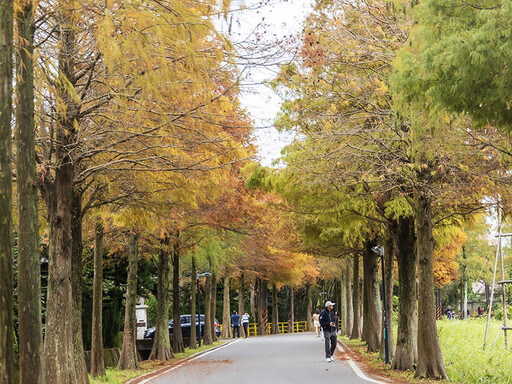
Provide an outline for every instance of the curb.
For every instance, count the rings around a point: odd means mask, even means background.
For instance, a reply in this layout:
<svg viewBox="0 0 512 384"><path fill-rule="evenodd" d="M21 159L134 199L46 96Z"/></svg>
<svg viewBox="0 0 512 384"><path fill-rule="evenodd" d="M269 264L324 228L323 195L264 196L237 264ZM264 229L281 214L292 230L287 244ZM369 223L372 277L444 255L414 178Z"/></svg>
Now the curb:
<svg viewBox="0 0 512 384"><path fill-rule="evenodd" d="M355 353L341 340L337 338L337 349L341 352L346 354L347 360L346 360L349 365L358 377L368 382L376 384L387 384L392 383L388 378L378 377L378 380L369 377L362 371L354 360L350 357L350 353Z"/></svg>
<svg viewBox="0 0 512 384"><path fill-rule="evenodd" d="M123 384L145 384L163 374L180 367L190 361L200 357L206 354L227 346L236 341L230 340L218 346L199 352L161 368L151 372L146 373L142 375L128 380Z"/></svg>

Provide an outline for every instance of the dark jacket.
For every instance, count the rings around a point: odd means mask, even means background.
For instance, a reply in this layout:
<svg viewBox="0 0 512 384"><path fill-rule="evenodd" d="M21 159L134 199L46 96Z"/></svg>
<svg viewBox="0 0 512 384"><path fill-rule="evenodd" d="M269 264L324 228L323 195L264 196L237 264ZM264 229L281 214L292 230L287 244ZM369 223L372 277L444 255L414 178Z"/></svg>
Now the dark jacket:
<svg viewBox="0 0 512 384"><path fill-rule="evenodd" d="M238 326L240 325L239 323L240 319L240 315L236 314L233 314L231 317L233 327L234 326Z"/></svg>
<svg viewBox="0 0 512 384"><path fill-rule="evenodd" d="M321 326L324 331L329 332L334 332L336 331L336 327L331 327L330 323L336 323L335 314L334 309L330 311L326 308L321 312L319 320Z"/></svg>

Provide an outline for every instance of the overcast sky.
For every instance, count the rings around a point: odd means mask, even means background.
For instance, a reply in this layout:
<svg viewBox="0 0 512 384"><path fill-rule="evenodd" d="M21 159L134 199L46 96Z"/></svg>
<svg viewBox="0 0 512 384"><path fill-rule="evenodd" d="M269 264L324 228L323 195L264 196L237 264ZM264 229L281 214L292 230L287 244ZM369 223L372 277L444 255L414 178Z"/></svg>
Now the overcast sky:
<svg viewBox="0 0 512 384"><path fill-rule="evenodd" d="M222 32L228 32L232 40L241 47L258 47L262 52L258 52L258 49L246 52L248 56L252 56L250 67L243 66L242 92L240 98L242 103L248 111L255 124L255 137L259 150L259 159L262 165L269 166L273 160L278 158L283 147L294 138L290 133L278 133L273 124L281 102L280 98L264 83L275 77L278 71L277 63L283 63L288 61L292 58L289 54L284 55L280 49L275 50L271 47L275 41L289 39L301 31L304 20L310 11L311 0L234 0L231 8L235 9L241 1L249 8L241 11L232 13L226 22L221 23ZM269 57L264 56L269 53Z"/></svg>

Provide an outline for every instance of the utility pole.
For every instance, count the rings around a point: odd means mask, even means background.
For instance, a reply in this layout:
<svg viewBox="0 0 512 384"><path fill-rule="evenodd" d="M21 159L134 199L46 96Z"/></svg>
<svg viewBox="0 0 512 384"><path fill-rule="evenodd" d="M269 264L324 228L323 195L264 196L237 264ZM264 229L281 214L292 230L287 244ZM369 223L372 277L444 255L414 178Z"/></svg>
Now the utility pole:
<svg viewBox="0 0 512 384"><path fill-rule="evenodd" d="M467 279L466 268L467 268L466 264L464 261L463 272L464 293L464 303L463 307L464 313L463 318L467 320L469 317L467 312L468 310L468 300L467 293L468 295L467 288L468 290ZM463 255L463 259L466 260L465 246L462 247Z"/></svg>

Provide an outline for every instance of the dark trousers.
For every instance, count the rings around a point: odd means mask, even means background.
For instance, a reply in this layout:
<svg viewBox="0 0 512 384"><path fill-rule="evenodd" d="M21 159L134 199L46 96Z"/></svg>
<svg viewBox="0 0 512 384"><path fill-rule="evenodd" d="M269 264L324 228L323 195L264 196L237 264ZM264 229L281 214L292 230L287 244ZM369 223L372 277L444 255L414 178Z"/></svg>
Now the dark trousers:
<svg viewBox="0 0 512 384"><path fill-rule="evenodd" d="M235 338L235 332L237 333L237 337L240 338L240 329L239 325L233 325L233 338Z"/></svg>
<svg viewBox="0 0 512 384"><path fill-rule="evenodd" d="M245 322L247 323L242 323L244 331L245 336L247 339L248 335L248 324L250 323Z"/></svg>
<svg viewBox="0 0 512 384"><path fill-rule="evenodd" d="M325 331L324 329L325 348L326 358L330 358L333 355L337 345L337 336L335 331Z"/></svg>

